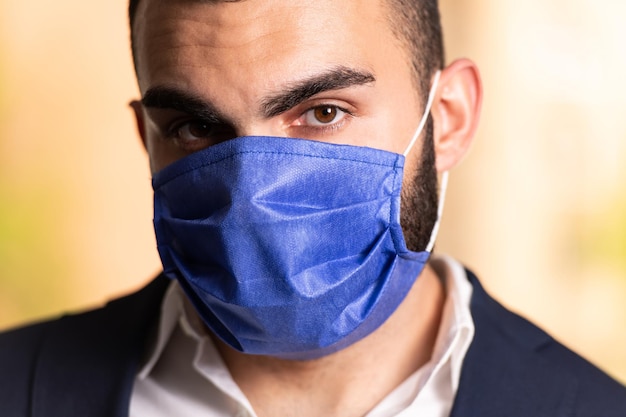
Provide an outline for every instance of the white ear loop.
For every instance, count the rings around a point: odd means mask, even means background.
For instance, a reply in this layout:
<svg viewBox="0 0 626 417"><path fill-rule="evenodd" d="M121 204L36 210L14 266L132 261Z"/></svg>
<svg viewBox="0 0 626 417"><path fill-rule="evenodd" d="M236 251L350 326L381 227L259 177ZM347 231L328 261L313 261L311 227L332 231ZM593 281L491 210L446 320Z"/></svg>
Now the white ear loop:
<svg viewBox="0 0 626 417"><path fill-rule="evenodd" d="M433 228L429 242L425 250L430 253L434 247L435 242L437 237L441 221L445 200L446 193L448 184L449 172L445 170L442 174L440 187L438 207L437 214L437 220Z"/></svg>
<svg viewBox="0 0 626 417"><path fill-rule="evenodd" d="M419 137L428 119L433 104L441 73L441 71L437 71L433 79L433 83L430 90L424 113L416 130L412 138L403 155L407 157L415 143ZM426 252L432 252L438 233L444 206L449 176L448 171L442 173L440 188L436 222L433 228L429 242L426 248Z"/></svg>
<svg viewBox="0 0 626 417"><path fill-rule="evenodd" d="M409 144L403 154L406 157L409 153L422 132L428 118L433 104L439 81L441 73L439 69L435 75L433 81L429 94L425 110L419 124L417 129L414 134Z"/></svg>

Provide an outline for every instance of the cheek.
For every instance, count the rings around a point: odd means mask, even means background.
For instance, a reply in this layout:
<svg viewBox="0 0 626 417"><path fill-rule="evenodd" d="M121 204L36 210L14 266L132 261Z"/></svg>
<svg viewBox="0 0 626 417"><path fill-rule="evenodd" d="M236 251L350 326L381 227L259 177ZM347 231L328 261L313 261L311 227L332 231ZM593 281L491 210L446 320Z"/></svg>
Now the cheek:
<svg viewBox="0 0 626 417"><path fill-rule="evenodd" d="M420 165L420 157L422 150L422 142L420 141L415 144L411 151L409 155L406 156L405 162L403 183L403 187L407 187L407 182L410 182L414 180L417 174L418 169ZM409 141L407 138L407 143Z"/></svg>
<svg viewBox="0 0 626 417"><path fill-rule="evenodd" d="M403 154L410 142L419 124L419 119L416 115L419 111L415 97L411 91L407 92L401 89L389 88L379 79L376 86L376 93L368 98L367 113L355 125L354 130L349 130L358 134L358 140L357 145L366 146L399 154ZM406 161L413 160L412 155L419 154L419 147L421 147L421 141L419 138Z"/></svg>
<svg viewBox="0 0 626 417"><path fill-rule="evenodd" d="M387 82L379 87L384 92L380 95L379 122L377 130L385 136L383 140L386 145L386 149L399 154L403 154L407 148L418 127L421 116L419 103L416 95L412 89L412 84L409 77L401 80L394 80L392 76ZM410 152L408 160L413 160L412 155L419 154L419 147L421 147L423 133Z"/></svg>
<svg viewBox="0 0 626 417"><path fill-rule="evenodd" d="M152 174L154 174L171 164L183 158L189 154L187 152L183 151L172 143L163 139L152 132L148 132L146 140L146 146L149 157Z"/></svg>

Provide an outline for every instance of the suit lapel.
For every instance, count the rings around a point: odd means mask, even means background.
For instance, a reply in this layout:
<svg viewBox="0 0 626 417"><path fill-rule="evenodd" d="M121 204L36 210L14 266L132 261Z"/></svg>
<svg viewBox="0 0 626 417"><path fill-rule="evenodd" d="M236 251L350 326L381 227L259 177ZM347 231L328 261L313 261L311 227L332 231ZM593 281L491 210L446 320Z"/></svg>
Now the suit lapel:
<svg viewBox="0 0 626 417"><path fill-rule="evenodd" d="M459 388L451 417L556 417L570 415L574 404L577 383L575 378L550 363L540 352L554 342L552 338L525 320L503 308L484 291L473 274L468 271L468 276L473 286L471 310L476 329L474 339L464 361Z"/></svg>
<svg viewBox="0 0 626 417"><path fill-rule="evenodd" d="M162 275L139 292L108 304L105 308L78 315L64 317L51 327L45 338L38 361L33 384L32 417L68 416L95 417L127 417L134 376L149 332L157 319L161 300L169 281Z"/></svg>

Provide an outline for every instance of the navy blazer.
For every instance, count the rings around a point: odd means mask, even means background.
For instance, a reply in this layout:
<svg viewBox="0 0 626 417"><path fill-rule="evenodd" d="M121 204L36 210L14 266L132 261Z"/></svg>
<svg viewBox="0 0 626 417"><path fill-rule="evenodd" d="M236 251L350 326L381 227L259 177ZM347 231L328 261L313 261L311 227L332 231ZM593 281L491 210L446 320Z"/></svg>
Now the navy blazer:
<svg viewBox="0 0 626 417"><path fill-rule="evenodd" d="M14 330L0 335L0 417L127 417L134 379L148 340L158 321L161 302L169 280L162 275L140 291L109 303L104 308ZM485 292L473 274L468 271L468 276L473 286L471 309L476 331L463 365L460 384L451 415L455 417L626 417L626 389L527 321L503 308Z"/></svg>

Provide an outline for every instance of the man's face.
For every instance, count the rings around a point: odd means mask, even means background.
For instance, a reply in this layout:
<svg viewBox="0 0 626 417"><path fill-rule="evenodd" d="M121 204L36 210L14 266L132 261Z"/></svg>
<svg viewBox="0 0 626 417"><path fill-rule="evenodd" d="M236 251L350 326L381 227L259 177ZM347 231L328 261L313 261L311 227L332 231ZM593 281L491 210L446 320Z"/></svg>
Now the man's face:
<svg viewBox="0 0 626 417"><path fill-rule="evenodd" d="M276 136L302 138L334 143L372 147L402 154L412 138L424 110L416 86L408 52L390 30L386 0L370 1L354 0L305 2L300 0L247 0L239 2L180 0L141 0L134 27L138 78L143 100L143 109L139 109L140 123L152 170L156 172L189 154L225 140L241 136ZM407 246L413 250L424 250L436 217L436 177L432 147L422 155L422 142L417 142L406 161L401 216Z"/></svg>
<svg viewBox="0 0 626 417"><path fill-rule="evenodd" d="M142 0L134 24L139 84L144 100L144 137L153 173L188 154L224 140L246 135L293 137L370 147L402 153L410 141L423 110L414 85L408 53L389 29L387 2L354 0L308 2L297 0L250 0L235 2L180 0ZM421 150L418 143L408 161L407 171L412 172Z"/></svg>

